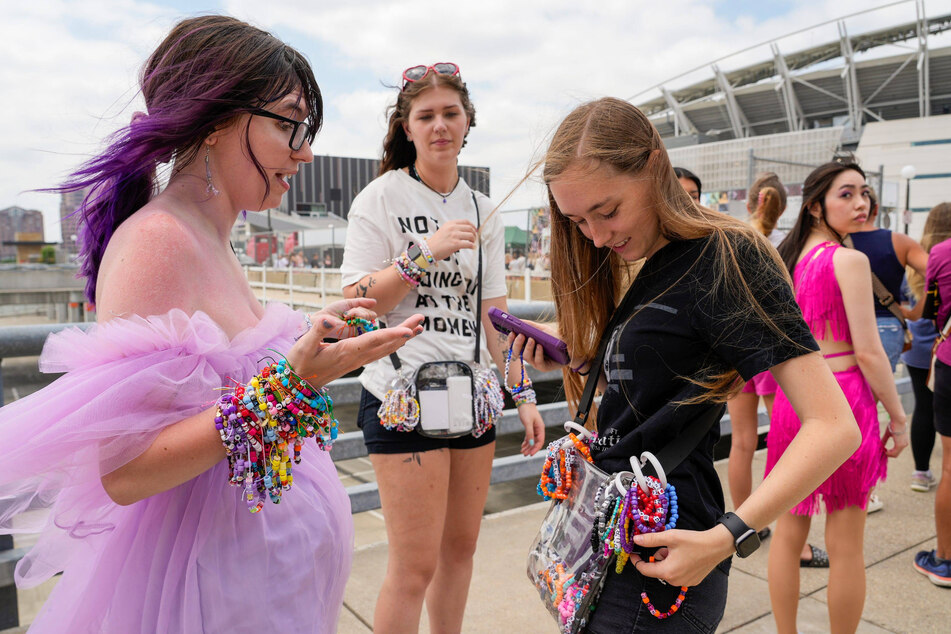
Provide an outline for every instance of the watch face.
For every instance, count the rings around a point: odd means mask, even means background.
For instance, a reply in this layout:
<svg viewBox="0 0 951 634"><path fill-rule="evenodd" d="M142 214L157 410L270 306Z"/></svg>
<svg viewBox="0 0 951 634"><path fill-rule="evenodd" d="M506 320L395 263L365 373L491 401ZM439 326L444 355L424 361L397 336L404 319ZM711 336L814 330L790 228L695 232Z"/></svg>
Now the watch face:
<svg viewBox="0 0 951 634"><path fill-rule="evenodd" d="M761 542L757 532L751 529L735 540L735 547L738 556L742 558L748 557L760 547Z"/></svg>

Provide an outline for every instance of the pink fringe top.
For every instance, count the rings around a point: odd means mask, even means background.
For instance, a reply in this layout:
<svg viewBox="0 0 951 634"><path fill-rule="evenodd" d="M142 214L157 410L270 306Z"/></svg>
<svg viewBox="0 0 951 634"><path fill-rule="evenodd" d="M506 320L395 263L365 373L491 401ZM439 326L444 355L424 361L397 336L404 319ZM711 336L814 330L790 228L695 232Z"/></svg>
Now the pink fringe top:
<svg viewBox="0 0 951 634"><path fill-rule="evenodd" d="M816 339L821 340L830 337L835 341L852 342L842 296L834 271L833 256L835 251L842 246L832 242L823 242L812 249L797 265L794 272L794 286L796 298L806 322Z"/></svg>

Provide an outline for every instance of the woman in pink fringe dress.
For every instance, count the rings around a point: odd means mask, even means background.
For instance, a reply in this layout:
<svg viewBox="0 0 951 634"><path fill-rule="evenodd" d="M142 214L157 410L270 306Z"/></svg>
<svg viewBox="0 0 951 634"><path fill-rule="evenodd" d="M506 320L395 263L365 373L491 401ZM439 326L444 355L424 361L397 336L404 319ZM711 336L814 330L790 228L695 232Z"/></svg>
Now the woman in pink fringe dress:
<svg viewBox="0 0 951 634"><path fill-rule="evenodd" d="M417 332L419 319L334 343L323 342L324 335L342 336L345 317L373 318L373 300L342 300L313 315L313 323L283 305L262 306L254 296L228 240L240 210L275 208L300 165L314 159L310 146L323 117L320 93L307 60L271 35L230 17L205 16L179 22L151 56L142 73L141 88L148 109L112 137L107 148L76 172L62 190L91 189L81 209L82 255L87 297L96 304L99 323L86 333L74 328L49 337L40 364L43 371L67 373L47 388L0 409L0 533L40 532L39 541L17 567L16 582L26 588L63 573L30 631L64 633L334 632L350 567L352 538L350 507L329 455L308 439L283 500L252 515L239 487L229 485L229 464L214 419L222 388L249 381L268 359L282 356L317 388L367 362L394 351ZM168 185L158 194L156 169L170 162Z"/></svg>
<svg viewBox="0 0 951 634"><path fill-rule="evenodd" d="M796 297L805 318L850 405L863 436L859 449L810 495L778 520L769 555L768 576L773 613L779 633L795 632L799 590L799 556L807 537L811 516L823 510L827 513L825 537L829 555L828 602L831 632L854 632L861 617L865 595L863 543L867 501L872 488L885 479L887 457L896 457L908 443L905 415L896 389L891 369L877 330L869 261L863 253L841 246L845 235L860 229L869 214L869 191L863 171L854 163L839 160L816 168L804 181L802 206L798 222L778 249L793 277ZM796 435L801 424L781 389L777 394L767 438L767 474L775 466ZM891 420L882 434L878 419L875 397L882 403Z"/></svg>

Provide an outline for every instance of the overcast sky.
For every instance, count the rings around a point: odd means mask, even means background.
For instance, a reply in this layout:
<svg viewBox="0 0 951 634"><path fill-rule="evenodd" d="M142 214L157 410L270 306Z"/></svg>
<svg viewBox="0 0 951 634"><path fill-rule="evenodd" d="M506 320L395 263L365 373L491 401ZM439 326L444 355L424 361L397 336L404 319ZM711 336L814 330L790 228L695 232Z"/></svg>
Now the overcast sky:
<svg viewBox="0 0 951 634"><path fill-rule="evenodd" d="M700 65L704 69L666 84L673 89L710 76L709 63L718 58L813 25L876 6L895 5L846 20L851 34L915 20L915 2L896 3L885 0L664 0L600 0L588 3L575 0L479 0L475 2L438 2L427 0L313 0L251 1L29 0L2 3L0 14L0 186L0 209L12 205L42 210L46 216L46 240L59 240L58 195L33 193L28 190L53 186L100 146L101 138L128 121L133 110L142 109L135 78L145 59L177 19L202 13L227 13L265 28L304 53L312 63L326 103L324 128L313 145L316 154L378 158L385 129L384 112L404 67L447 60L458 63L477 110L477 120L460 163L491 167L493 198L498 202L520 181L559 120L580 102L607 95L644 101L658 96L655 86ZM780 41L781 50L790 52L836 39L835 23ZM536 185L521 188L502 208L520 208L542 204L541 189ZM768 47L762 46L719 63L725 71L771 57ZM927 15L951 14L951 0L926 0Z"/></svg>

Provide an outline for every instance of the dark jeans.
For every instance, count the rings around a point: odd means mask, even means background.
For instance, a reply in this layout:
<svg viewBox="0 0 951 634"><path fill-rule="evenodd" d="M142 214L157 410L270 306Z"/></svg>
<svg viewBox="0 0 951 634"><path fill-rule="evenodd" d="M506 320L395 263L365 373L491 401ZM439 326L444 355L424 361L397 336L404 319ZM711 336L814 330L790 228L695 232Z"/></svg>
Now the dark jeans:
<svg viewBox="0 0 951 634"><path fill-rule="evenodd" d="M934 395L932 391L927 388L927 379L929 370L910 366L906 366L911 380L915 402L912 416L910 441L916 470L921 471L927 471L935 442L934 407L933 403Z"/></svg>
<svg viewBox="0 0 951 634"><path fill-rule="evenodd" d="M629 562L619 576L611 569L598 603L585 632L589 634L630 634L642 632L713 634L723 616L727 597L728 574L718 565L699 585L689 588L684 601L677 612L665 619L659 619L651 615L646 604L641 600L641 593L646 592L652 604L661 612L667 612L675 602L680 590L678 586L664 585L659 580L641 576Z"/></svg>

